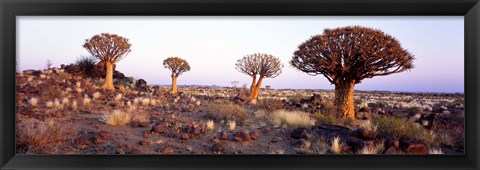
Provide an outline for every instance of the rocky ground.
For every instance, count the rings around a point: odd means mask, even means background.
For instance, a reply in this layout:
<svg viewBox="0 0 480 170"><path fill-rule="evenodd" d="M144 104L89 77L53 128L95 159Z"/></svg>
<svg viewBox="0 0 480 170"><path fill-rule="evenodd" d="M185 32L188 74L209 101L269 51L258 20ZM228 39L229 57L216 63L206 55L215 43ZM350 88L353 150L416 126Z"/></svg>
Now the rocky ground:
<svg viewBox="0 0 480 170"><path fill-rule="evenodd" d="M258 103L254 105L246 102L245 88L232 88L180 87L180 93L173 95L168 92L168 88L148 85L144 80L135 80L116 72L115 91L109 91L101 89L103 81L100 76L92 78L76 74L72 67L65 67L40 70L28 70L17 73L16 93L17 105L17 153L36 154L373 154L464 154L464 94L458 94L371 92L356 91L354 96L357 113L356 121L345 120L333 114L333 91L317 90L262 89Z"/></svg>

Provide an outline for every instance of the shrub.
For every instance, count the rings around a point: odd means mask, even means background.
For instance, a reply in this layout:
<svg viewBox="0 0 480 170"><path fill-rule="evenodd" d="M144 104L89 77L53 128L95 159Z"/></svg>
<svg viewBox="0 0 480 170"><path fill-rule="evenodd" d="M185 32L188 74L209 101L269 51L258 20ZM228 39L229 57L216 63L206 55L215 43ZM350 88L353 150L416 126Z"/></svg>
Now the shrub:
<svg viewBox="0 0 480 170"><path fill-rule="evenodd" d="M272 112L279 109L282 109L283 105L283 103L282 101L277 99L266 98L259 100L259 101L256 106L258 110L259 109L260 109L264 110L268 112Z"/></svg>
<svg viewBox="0 0 480 170"><path fill-rule="evenodd" d="M419 107L415 106L416 107L412 107L408 109L408 112L412 114L416 114L421 112L423 110Z"/></svg>
<svg viewBox="0 0 480 170"><path fill-rule="evenodd" d="M214 129L214 122L212 120L208 120L206 124L207 125L207 129L212 130Z"/></svg>
<svg viewBox="0 0 480 170"><path fill-rule="evenodd" d="M338 135L336 138L335 136L332 140L330 150L333 154L340 154L342 150L343 143L340 142L340 138Z"/></svg>
<svg viewBox="0 0 480 170"><path fill-rule="evenodd" d="M128 124L132 121L132 116L128 113L117 110L115 110L112 112L104 113L101 118L100 120L104 122L109 125L114 126L118 126L116 125L122 126Z"/></svg>
<svg viewBox="0 0 480 170"><path fill-rule="evenodd" d="M247 116L247 112L245 110L243 106L236 104L231 103L225 104L218 104L210 103L204 106L205 112L205 117L219 121L224 120L234 120L243 123Z"/></svg>
<svg viewBox="0 0 480 170"><path fill-rule="evenodd" d="M299 111L289 111L281 109L276 111L272 113L271 117L276 125L286 125L293 128L304 127L310 127L314 125L315 124L315 120L314 120L310 117L308 113L303 112Z"/></svg>
<svg viewBox="0 0 480 170"><path fill-rule="evenodd" d="M42 94L42 98L47 99L61 98L62 93L60 89L58 88L51 87L53 88L48 88L44 89Z"/></svg>
<svg viewBox="0 0 480 170"><path fill-rule="evenodd" d="M406 120L392 116L381 116L383 117L378 117L373 119L373 123L377 125L379 133L381 133L394 136L398 138L409 139L419 139L429 144L433 142L435 137L434 134L430 133L427 129L424 128L419 126L412 121L410 120Z"/></svg>
<svg viewBox="0 0 480 170"><path fill-rule="evenodd" d="M23 118L19 120L17 127L17 136L16 140L17 142L17 146L22 150L29 150L38 153L42 153L49 149L53 149L59 146L64 142L71 137L71 134L61 125L53 123L53 121L49 122L45 122L34 119L23 119Z"/></svg>
<svg viewBox="0 0 480 170"><path fill-rule="evenodd" d="M359 150L358 154L381 154L384 150L384 141L382 141L377 143L376 143L372 146L367 146L363 148L360 150Z"/></svg>
<svg viewBox="0 0 480 170"><path fill-rule="evenodd" d="M335 115L331 114L323 114L319 112L316 112L313 116L313 117L316 121L317 124L337 124L337 117L336 119Z"/></svg>
<svg viewBox="0 0 480 170"><path fill-rule="evenodd" d="M99 92L95 92L93 95L93 99L97 99L101 97L101 93Z"/></svg>
<svg viewBox="0 0 480 170"><path fill-rule="evenodd" d="M228 123L229 129L230 131L234 131L236 127L236 122L234 121L229 121Z"/></svg>
<svg viewBox="0 0 480 170"><path fill-rule="evenodd" d="M79 66L82 73L86 76L91 76L96 63L96 59L93 57L81 56L83 57L78 58L75 64Z"/></svg>

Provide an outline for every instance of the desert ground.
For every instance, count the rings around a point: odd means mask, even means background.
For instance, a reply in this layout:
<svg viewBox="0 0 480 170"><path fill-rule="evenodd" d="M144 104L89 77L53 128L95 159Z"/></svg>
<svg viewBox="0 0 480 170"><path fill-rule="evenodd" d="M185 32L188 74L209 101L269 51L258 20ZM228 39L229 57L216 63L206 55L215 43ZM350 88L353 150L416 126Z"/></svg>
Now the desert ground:
<svg viewBox="0 0 480 170"><path fill-rule="evenodd" d="M170 88L150 85L142 79L136 80L125 76L117 71L114 75L115 90L105 90L100 87L105 80L81 75L70 65L49 69L20 71L16 76L17 153L22 154L464 154L464 94L382 92L370 91L355 91L354 96L356 117L353 121L333 114L333 90L269 89L261 89L257 104L252 104L247 101L248 87L219 87L179 86L179 94L169 94Z"/></svg>

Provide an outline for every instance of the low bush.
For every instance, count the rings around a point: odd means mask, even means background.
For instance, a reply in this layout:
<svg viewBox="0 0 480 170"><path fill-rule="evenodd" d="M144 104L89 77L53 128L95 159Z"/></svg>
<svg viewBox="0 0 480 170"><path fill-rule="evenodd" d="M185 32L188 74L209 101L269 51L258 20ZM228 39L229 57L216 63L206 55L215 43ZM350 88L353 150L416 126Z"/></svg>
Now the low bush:
<svg viewBox="0 0 480 170"><path fill-rule="evenodd" d="M276 125L286 125L293 128L304 127L310 127L314 125L315 124L315 120L311 118L309 114L304 112L298 111L289 111L281 109L276 111L271 114L272 119Z"/></svg>
<svg viewBox="0 0 480 170"><path fill-rule="evenodd" d="M257 106L256 104L257 109L261 109L266 111L270 113L276 110L282 109L283 105L283 103L282 101L277 99L266 98L258 101Z"/></svg>
<svg viewBox="0 0 480 170"><path fill-rule="evenodd" d="M73 136L69 131L61 125L53 123L53 121L45 122L34 119L29 119L23 118L19 120L17 127L17 136L16 140L17 144L17 149L21 152L47 153L56 152L56 147L61 145Z"/></svg>
<svg viewBox="0 0 480 170"><path fill-rule="evenodd" d="M430 144L434 141L435 135L428 130L416 124L410 120L406 120L392 116L383 116L372 119L374 124L377 125L379 133L381 133L394 136L401 139L418 139Z"/></svg>
<svg viewBox="0 0 480 170"><path fill-rule="evenodd" d="M223 121L233 120L238 122L242 124L247 117L247 112L243 106L236 104L231 103L225 104L221 104L209 103L204 106L205 113L205 117L211 119L213 119L217 121L220 121L225 120Z"/></svg>
<svg viewBox="0 0 480 170"><path fill-rule="evenodd" d="M115 110L112 112L104 113L101 118L100 120L105 123L112 126L118 126L116 125L122 126L128 124L132 121L132 117L130 113L119 111L121 110Z"/></svg>
<svg viewBox="0 0 480 170"><path fill-rule="evenodd" d="M337 124L337 117L336 119L335 115L331 114L323 114L319 112L316 112L313 116L313 117L316 121L317 124Z"/></svg>

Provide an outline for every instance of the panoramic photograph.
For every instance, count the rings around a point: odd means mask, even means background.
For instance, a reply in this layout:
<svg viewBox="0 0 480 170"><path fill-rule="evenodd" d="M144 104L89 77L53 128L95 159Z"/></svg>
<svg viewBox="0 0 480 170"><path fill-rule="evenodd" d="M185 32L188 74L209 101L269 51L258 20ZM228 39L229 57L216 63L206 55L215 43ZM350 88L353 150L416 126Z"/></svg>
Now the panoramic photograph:
<svg viewBox="0 0 480 170"><path fill-rule="evenodd" d="M361 155L365 154L386 155L411 155L426 154L461 155L465 154L464 38L464 16L374 16L133 16L127 17L101 16L18 16L16 28L16 154L79 155L116 155L207 154L302 155Z"/></svg>

